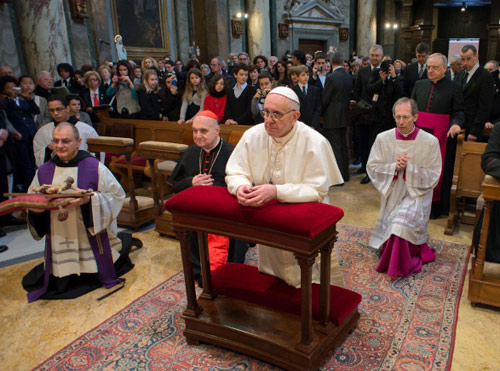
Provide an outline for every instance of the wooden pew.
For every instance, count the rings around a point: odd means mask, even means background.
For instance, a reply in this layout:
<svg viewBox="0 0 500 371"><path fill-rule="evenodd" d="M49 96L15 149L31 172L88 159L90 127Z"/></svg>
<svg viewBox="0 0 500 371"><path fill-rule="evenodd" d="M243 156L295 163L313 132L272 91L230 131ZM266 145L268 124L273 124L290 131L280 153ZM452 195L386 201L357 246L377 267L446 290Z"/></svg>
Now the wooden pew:
<svg viewBox="0 0 500 371"><path fill-rule="evenodd" d="M478 198L481 194L484 175L481 166L481 156L484 152L487 143L471 142L465 141L465 133L460 133L457 138L457 145L452 184L450 195L450 210L446 228L444 233L451 236L459 221L465 224L474 225L475 217L473 216L464 215L466 208L466 198Z"/></svg>
<svg viewBox="0 0 500 371"><path fill-rule="evenodd" d="M500 201L500 181L492 176L486 175L484 179L482 195L485 201L484 216L481 232L480 241L476 257L472 259L471 269L469 275L469 284L468 297L472 305L479 303L500 307L500 279L484 273L485 258L486 252L486 246L490 221L490 214L493 201ZM498 267L500 270L500 263Z"/></svg>

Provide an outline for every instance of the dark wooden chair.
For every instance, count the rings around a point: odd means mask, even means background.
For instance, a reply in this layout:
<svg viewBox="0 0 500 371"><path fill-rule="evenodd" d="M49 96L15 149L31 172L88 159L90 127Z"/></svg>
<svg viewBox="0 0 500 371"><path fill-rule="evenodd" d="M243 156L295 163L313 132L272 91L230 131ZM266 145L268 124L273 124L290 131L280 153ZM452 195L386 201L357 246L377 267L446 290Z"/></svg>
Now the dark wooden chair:
<svg viewBox="0 0 500 371"><path fill-rule="evenodd" d="M465 224L474 225L475 219L475 208L468 210L467 207L466 198L478 198L481 194L484 175L481 166L481 157L486 147L486 143L472 142L465 141L465 133L458 134L453 178L450 196L450 210L446 228L444 233L451 236L459 221ZM466 211L471 211L473 215L466 215Z"/></svg>
<svg viewBox="0 0 500 371"><path fill-rule="evenodd" d="M500 181L492 176L486 175L484 179L482 195L485 204L484 209L484 216L480 238L480 242L478 247L477 256L472 258L471 269L469 273L469 284L468 297L472 305L479 303L500 307L500 280L499 275L495 276L484 272L485 264L486 246L490 221L490 214L493 201L500 201ZM500 264L495 264L498 271L500 271Z"/></svg>

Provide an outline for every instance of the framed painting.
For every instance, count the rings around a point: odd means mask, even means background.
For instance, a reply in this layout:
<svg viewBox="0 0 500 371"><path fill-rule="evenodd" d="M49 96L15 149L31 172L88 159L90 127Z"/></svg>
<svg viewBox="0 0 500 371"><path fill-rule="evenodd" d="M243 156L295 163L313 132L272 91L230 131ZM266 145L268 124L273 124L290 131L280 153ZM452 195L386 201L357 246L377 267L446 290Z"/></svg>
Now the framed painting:
<svg viewBox="0 0 500 371"><path fill-rule="evenodd" d="M87 1L85 0L70 0L69 3L71 16L74 18L88 18L88 14Z"/></svg>
<svg viewBox="0 0 500 371"><path fill-rule="evenodd" d="M347 41L349 37L349 29L347 28L340 28L340 33L339 37L340 41Z"/></svg>
<svg viewBox="0 0 500 371"><path fill-rule="evenodd" d="M113 27L115 35L120 34L129 59L140 59L146 56L157 57L162 57L167 54L170 54L169 45L169 38L167 28L168 20L166 2L159 0L138 1L136 0L112 0L113 23Z"/></svg>

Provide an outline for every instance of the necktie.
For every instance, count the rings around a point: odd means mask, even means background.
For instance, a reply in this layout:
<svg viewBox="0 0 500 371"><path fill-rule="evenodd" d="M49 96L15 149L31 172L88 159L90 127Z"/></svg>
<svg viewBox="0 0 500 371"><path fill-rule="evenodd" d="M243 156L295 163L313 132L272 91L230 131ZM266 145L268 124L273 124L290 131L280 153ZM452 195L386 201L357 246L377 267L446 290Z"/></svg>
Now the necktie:
<svg viewBox="0 0 500 371"><path fill-rule="evenodd" d="M420 65L419 66L419 78L422 78L424 71L424 66Z"/></svg>
<svg viewBox="0 0 500 371"><path fill-rule="evenodd" d="M468 73L466 71L463 76L462 82L462 86L465 86L467 82L468 77Z"/></svg>
<svg viewBox="0 0 500 371"><path fill-rule="evenodd" d="M304 85L302 88L304 95L307 95L306 88Z"/></svg>
<svg viewBox="0 0 500 371"><path fill-rule="evenodd" d="M96 92L94 92L93 105L93 106L97 106L99 105L99 101L98 96Z"/></svg>

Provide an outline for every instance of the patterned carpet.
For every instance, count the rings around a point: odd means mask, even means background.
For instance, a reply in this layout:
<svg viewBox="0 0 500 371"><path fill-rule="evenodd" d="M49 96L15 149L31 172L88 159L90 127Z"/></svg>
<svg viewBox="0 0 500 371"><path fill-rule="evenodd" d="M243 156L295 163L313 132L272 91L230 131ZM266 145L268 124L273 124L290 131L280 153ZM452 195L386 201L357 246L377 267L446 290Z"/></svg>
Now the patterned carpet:
<svg viewBox="0 0 500 371"><path fill-rule="evenodd" d="M393 370L448 370L451 364L458 308L468 257L467 246L431 239L428 244L437 250L436 261L424 266L422 272L411 277L392 280L387 275L378 273L374 269L378 260L376 253L367 247L370 229L340 224L337 246L346 287L362 294L363 299L359 307L361 316L358 326L346 339L344 343L333 351L323 365L322 370L372 370L376 369ZM208 345L188 346L182 334L184 325L181 315L185 302L183 275L178 273L137 300L39 365L35 370L264 370L277 370L277 368L244 355ZM248 259L252 265L256 260L256 249L249 249Z"/></svg>

